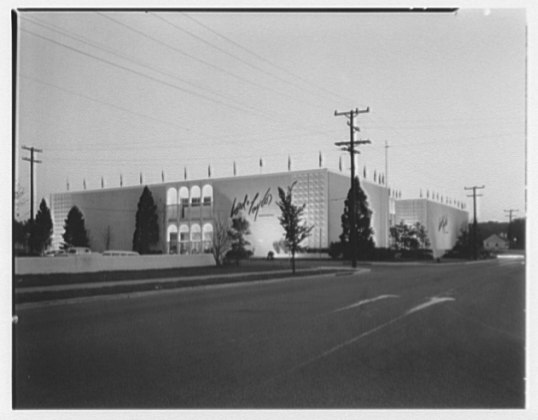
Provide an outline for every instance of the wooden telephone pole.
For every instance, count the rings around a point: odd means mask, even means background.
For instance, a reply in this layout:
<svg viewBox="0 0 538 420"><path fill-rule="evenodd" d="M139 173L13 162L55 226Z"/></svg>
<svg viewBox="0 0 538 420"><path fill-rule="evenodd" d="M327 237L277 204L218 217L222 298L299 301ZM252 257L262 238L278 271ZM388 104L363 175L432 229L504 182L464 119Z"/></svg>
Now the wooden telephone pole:
<svg viewBox="0 0 538 420"><path fill-rule="evenodd" d="M30 202L30 219L32 223L34 220L34 163L42 163L42 161L34 159L34 153L41 153L43 150L32 147L22 146L22 149L30 151L30 158L24 157L21 159L30 162L30 195L31 193Z"/></svg>
<svg viewBox="0 0 538 420"><path fill-rule="evenodd" d="M341 147L342 150L349 151L351 160L351 197L350 220L350 238L352 257L352 266L354 269L357 265L357 230L355 212L356 205L355 198L356 193L354 180L355 176L355 168L354 155L361 153L355 149L355 145L366 144L372 143L368 140L364 140L354 141L354 135L355 131L360 131L359 128L354 126L354 117L358 116L361 113L369 113L369 106L367 109L363 110L356 109L345 112L341 112L335 111L334 116L344 116L349 119L348 124L350 128L350 140L346 142L338 142L334 145Z"/></svg>

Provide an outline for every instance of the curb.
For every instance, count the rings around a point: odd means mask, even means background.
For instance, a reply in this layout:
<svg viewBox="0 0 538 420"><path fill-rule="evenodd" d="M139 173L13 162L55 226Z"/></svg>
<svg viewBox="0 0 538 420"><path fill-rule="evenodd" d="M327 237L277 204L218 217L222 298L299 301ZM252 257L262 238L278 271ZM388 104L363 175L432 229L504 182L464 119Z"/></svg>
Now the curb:
<svg viewBox="0 0 538 420"><path fill-rule="evenodd" d="M67 304L73 304L101 300L127 299L141 297L151 294L175 293L201 290L211 288L222 288L235 287L249 285L273 283L294 280L303 280L329 276L356 275L365 274L371 271L370 269L359 269L357 270L345 270L348 272L336 273L332 272L300 276L292 276L265 279L241 280L240 276L237 281L231 281L220 283L178 285L178 287L153 289L112 293L98 294L90 296L86 296L66 298L48 299L30 302L26 302L15 304L16 309L21 310L49 306L55 306ZM177 279L172 279L168 281L177 281ZM155 283L154 278L153 281L148 283ZM77 290L85 290L80 288Z"/></svg>

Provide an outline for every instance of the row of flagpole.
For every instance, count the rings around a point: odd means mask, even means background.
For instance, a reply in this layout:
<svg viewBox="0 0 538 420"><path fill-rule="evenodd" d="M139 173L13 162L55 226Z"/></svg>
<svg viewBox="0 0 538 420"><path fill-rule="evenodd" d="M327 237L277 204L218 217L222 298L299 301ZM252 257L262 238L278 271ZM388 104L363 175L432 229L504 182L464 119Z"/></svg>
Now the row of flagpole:
<svg viewBox="0 0 538 420"><path fill-rule="evenodd" d="M439 193L427 190L426 189L426 194L423 194L422 188L420 191L420 198L425 198L429 200L441 202L439 203L443 204L450 205L460 209L465 209L466 205L464 202L448 197L439 194Z"/></svg>
<svg viewBox="0 0 538 420"><path fill-rule="evenodd" d="M426 192L426 199L430 199L430 194L432 200L445 204L454 206L461 209L465 209L465 203L457 200L446 197L434 192L430 193L429 189ZM372 180L374 184L385 185L385 174L381 172L378 174L376 170L374 170ZM388 190L390 198L400 199L402 195L401 191L389 188ZM366 167L364 165L362 173L363 180L368 180L368 172ZM323 156L321 152L319 152L318 164L321 169L323 166ZM291 156L288 155L288 171L292 171L292 161ZM339 162L339 171L344 172L342 157L340 155ZM237 166L236 161L233 161L233 176L237 176ZM260 157L259 162L260 173L262 173L264 163L263 158ZM211 165L208 165L207 171L208 178L212 178L212 169ZM143 173L141 171L139 177L140 186L144 184ZM184 180L188 180L188 174L187 167L184 167ZM161 172L161 181L165 183L165 174L163 169ZM101 189L105 188L105 181L104 177L101 177ZM123 188L123 175L121 173L120 178L119 186ZM83 179L83 190L87 189L86 179ZM69 180L66 180L67 192L70 188ZM420 198L424 198L422 190L420 190Z"/></svg>
<svg viewBox="0 0 538 420"><path fill-rule="evenodd" d="M379 176L375 170L373 176L373 182L381 185L385 185L385 175L380 172ZM318 164L321 169L323 166L323 156L321 152L319 152ZM288 155L288 171L292 171L292 161L291 156ZM261 174L264 166L264 160L260 156L259 163L260 172ZM237 176L237 166L236 161L233 161L233 176ZM211 165L208 165L207 172L208 178L212 178L212 169ZM343 172L344 168L343 167L342 157L340 155L339 162L339 171ZM184 180L188 180L188 174L187 167L184 167ZM144 182L142 172L139 173L139 182L142 186ZM367 170L365 165L363 171L363 179L367 180ZM119 186L123 188L123 175L120 173L120 179ZM163 169L160 176L163 183L165 182L165 174ZM101 177L101 188L105 188L105 181L104 177ZM66 179L66 186L68 192L70 189L69 179ZM87 189L86 179L83 179L83 190Z"/></svg>

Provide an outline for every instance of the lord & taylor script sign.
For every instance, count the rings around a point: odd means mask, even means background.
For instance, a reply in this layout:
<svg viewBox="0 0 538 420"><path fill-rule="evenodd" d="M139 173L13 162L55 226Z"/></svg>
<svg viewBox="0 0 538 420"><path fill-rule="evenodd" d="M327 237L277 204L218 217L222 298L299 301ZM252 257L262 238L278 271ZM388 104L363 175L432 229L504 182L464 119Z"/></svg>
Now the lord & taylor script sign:
<svg viewBox="0 0 538 420"><path fill-rule="evenodd" d="M242 201L237 201L237 198L234 198L231 209L231 214L230 214L232 218L239 214L239 212L244 211L249 215L254 215L254 221L257 219L259 211L263 208L271 204L273 198L269 187L265 192L263 196L258 192L251 198L246 193Z"/></svg>

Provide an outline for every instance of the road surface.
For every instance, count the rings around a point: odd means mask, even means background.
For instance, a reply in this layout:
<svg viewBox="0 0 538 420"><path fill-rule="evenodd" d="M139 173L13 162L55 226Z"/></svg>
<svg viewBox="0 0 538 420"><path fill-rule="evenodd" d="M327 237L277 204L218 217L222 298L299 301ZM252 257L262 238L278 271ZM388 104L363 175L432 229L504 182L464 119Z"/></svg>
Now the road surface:
<svg viewBox="0 0 538 420"><path fill-rule="evenodd" d="M19 321L15 326L15 355L14 407L19 408L517 408L525 405L525 289L524 266L521 261L493 261L470 264L433 264L421 266L372 266L370 273L333 275L223 287L163 292L16 309Z"/></svg>

